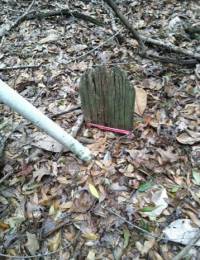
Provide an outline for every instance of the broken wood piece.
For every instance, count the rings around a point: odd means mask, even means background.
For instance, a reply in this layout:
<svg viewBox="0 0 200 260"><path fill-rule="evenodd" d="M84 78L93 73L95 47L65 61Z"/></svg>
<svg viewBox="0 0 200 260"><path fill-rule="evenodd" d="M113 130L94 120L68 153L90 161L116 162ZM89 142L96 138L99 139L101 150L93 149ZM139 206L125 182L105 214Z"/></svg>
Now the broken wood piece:
<svg viewBox="0 0 200 260"><path fill-rule="evenodd" d="M127 77L126 73L118 68L109 69L103 66L88 71L82 76L80 83L80 89L81 105L83 110L84 116L86 123L90 123L97 124L114 128L122 129L127 130L132 130L133 126L133 119L135 99L135 90L131 85Z"/></svg>
<svg viewBox="0 0 200 260"><path fill-rule="evenodd" d="M71 132L70 134L75 138L80 130L84 122L84 118L83 115L80 115L77 120L74 126L72 127Z"/></svg>
<svg viewBox="0 0 200 260"><path fill-rule="evenodd" d="M88 148L85 147L70 135L65 132L62 128L50 119L30 103L14 90L7 85L7 84L0 80L0 102L4 103L20 114L24 117L29 120L35 125L43 130L52 137L60 143L67 147L71 152L75 153L78 157L84 161L88 161L91 160L91 154Z"/></svg>

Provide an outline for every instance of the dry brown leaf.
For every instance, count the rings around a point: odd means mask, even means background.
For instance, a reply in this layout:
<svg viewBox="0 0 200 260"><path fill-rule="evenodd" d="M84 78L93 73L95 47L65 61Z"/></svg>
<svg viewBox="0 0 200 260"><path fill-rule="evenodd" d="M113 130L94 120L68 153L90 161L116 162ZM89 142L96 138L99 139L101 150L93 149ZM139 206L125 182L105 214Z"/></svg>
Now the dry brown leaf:
<svg viewBox="0 0 200 260"><path fill-rule="evenodd" d="M86 258L86 260L95 260L95 251L93 250L89 250L89 252Z"/></svg>
<svg viewBox="0 0 200 260"><path fill-rule="evenodd" d="M82 236L89 240L96 240L100 237L98 235L92 232L86 232L82 234Z"/></svg>
<svg viewBox="0 0 200 260"><path fill-rule="evenodd" d="M199 104L195 104L191 103L193 104L187 104L184 109L183 112L185 115L198 115L200 107L199 108Z"/></svg>
<svg viewBox="0 0 200 260"><path fill-rule="evenodd" d="M189 216L193 223L197 225L199 228L200 226L200 220L197 215L192 212L188 210L184 210L185 214Z"/></svg>
<svg viewBox="0 0 200 260"><path fill-rule="evenodd" d="M71 208L73 204L73 202L72 201L68 201L68 202L63 203L60 205L60 209L63 210L67 210Z"/></svg>
<svg viewBox="0 0 200 260"><path fill-rule="evenodd" d="M199 132L191 131L187 130L189 131L182 133L176 137L176 138L179 143L192 145L196 143L200 142L200 134Z"/></svg>
<svg viewBox="0 0 200 260"><path fill-rule="evenodd" d="M137 113L137 114L142 116L144 112L147 105L147 94L145 90L144 89L135 87L136 96L135 103L135 113Z"/></svg>
<svg viewBox="0 0 200 260"><path fill-rule="evenodd" d="M71 211L76 212L86 212L93 204L94 200L92 196L85 190L84 190L80 192L75 199L74 198L73 204L71 208Z"/></svg>
<svg viewBox="0 0 200 260"><path fill-rule="evenodd" d="M179 158L179 156L174 152L173 151L174 148L172 147L167 147L167 150L166 150L159 148L158 147L157 152L160 154L161 158L161 163L170 162L172 163L173 162L177 161Z"/></svg>
<svg viewBox="0 0 200 260"><path fill-rule="evenodd" d="M9 225L1 221L0 222L0 230L4 230L3 231L9 228Z"/></svg>
<svg viewBox="0 0 200 260"><path fill-rule="evenodd" d="M62 151L63 146L51 137L39 132L37 132L33 134L32 133L31 138L33 138L33 140L31 144L34 146L42 149L45 150L58 153Z"/></svg>
<svg viewBox="0 0 200 260"><path fill-rule="evenodd" d="M71 184L72 181L63 176L59 176L58 178L57 176L57 181L61 184L66 184L64 185Z"/></svg>
<svg viewBox="0 0 200 260"><path fill-rule="evenodd" d="M48 247L51 252L57 250L60 245L61 241L61 233L60 231L56 233L56 235L48 241Z"/></svg>
<svg viewBox="0 0 200 260"><path fill-rule="evenodd" d="M38 169L36 169L33 173L33 178L37 180L37 182L40 182L43 176L47 176L52 174L51 173L46 167L42 167Z"/></svg>
<svg viewBox="0 0 200 260"><path fill-rule="evenodd" d="M39 43L42 44L54 42L58 41L59 37L59 35L58 35L56 30L52 30L48 32L48 36L40 40Z"/></svg>
<svg viewBox="0 0 200 260"><path fill-rule="evenodd" d="M144 255L148 253L150 249L154 246L155 242L155 239L152 239L148 241L145 241L143 245L141 242L137 241L136 244L137 249L139 250L142 255Z"/></svg>
<svg viewBox="0 0 200 260"><path fill-rule="evenodd" d="M26 232L27 237L27 241L26 246L30 252L32 256L33 255L34 255L39 248L39 243L37 238L35 234L32 234L28 232Z"/></svg>

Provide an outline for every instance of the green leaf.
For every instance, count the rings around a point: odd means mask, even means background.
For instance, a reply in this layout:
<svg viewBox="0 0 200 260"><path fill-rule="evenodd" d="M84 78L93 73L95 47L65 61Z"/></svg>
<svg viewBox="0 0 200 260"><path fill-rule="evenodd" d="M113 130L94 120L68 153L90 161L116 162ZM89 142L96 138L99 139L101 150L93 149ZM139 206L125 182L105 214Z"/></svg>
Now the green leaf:
<svg viewBox="0 0 200 260"><path fill-rule="evenodd" d="M124 239L124 246L123 247L124 249L128 246L130 237L130 233L128 229L126 228L125 227L123 231Z"/></svg>
<svg viewBox="0 0 200 260"><path fill-rule="evenodd" d="M141 219L139 223L141 224L139 226L149 232L151 231L149 225L149 223L143 219Z"/></svg>
<svg viewBox="0 0 200 260"><path fill-rule="evenodd" d="M138 191L140 192L144 192L148 190L153 187L153 183L151 182L147 182L143 183L139 186Z"/></svg>
<svg viewBox="0 0 200 260"><path fill-rule="evenodd" d="M152 206L148 206L150 207L145 207L139 210L142 212L151 212L157 208L158 207Z"/></svg>
<svg viewBox="0 0 200 260"><path fill-rule="evenodd" d="M176 193L181 187L177 185L176 185L172 187L171 191L172 193Z"/></svg>
<svg viewBox="0 0 200 260"><path fill-rule="evenodd" d="M192 171L193 179L193 183L200 186L200 172L196 170L194 170Z"/></svg>

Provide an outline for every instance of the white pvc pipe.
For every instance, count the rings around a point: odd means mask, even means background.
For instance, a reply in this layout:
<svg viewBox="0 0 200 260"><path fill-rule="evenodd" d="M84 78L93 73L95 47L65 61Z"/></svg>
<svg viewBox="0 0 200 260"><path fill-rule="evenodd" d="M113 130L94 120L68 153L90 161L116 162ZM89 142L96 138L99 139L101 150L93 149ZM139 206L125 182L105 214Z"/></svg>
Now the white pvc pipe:
<svg viewBox="0 0 200 260"><path fill-rule="evenodd" d="M85 147L70 135L65 132L62 128L50 119L30 103L14 90L7 85L7 84L0 80L0 102L4 103L20 114L25 118L31 121L35 125L43 130L48 134L55 139L60 143L66 147L84 161L89 161L91 158L91 154L88 148Z"/></svg>

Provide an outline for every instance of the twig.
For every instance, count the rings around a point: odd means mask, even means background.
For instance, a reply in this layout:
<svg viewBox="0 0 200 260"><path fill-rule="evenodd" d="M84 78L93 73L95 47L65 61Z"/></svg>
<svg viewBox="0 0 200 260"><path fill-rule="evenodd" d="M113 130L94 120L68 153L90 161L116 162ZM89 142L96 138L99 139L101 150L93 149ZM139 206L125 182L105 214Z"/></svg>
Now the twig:
<svg viewBox="0 0 200 260"><path fill-rule="evenodd" d="M200 32L200 23L197 23L197 24L193 26L189 26L185 28L185 31L190 34L192 35L193 34L199 34Z"/></svg>
<svg viewBox="0 0 200 260"><path fill-rule="evenodd" d="M126 223L130 225L132 227L144 233L149 236L157 239L161 239L160 237L156 235L151 233L144 229L139 227L126 219L111 209L107 208L108 207L100 206L104 209L110 213L116 216L122 220Z"/></svg>
<svg viewBox="0 0 200 260"><path fill-rule="evenodd" d="M0 180L0 184L1 184L12 175L12 172L10 172L8 173L1 178Z"/></svg>
<svg viewBox="0 0 200 260"><path fill-rule="evenodd" d="M198 80L200 80L200 64L197 64L195 70L195 74Z"/></svg>
<svg viewBox="0 0 200 260"><path fill-rule="evenodd" d="M0 68L0 71L12 70L16 70L20 69L21 71L21 69L34 68L38 68L43 64L40 64L36 65L21 65L17 66L9 67Z"/></svg>
<svg viewBox="0 0 200 260"><path fill-rule="evenodd" d="M10 30L11 30L15 27L19 25L23 20L24 22L25 17L29 14L31 9L33 6L35 2L35 0L33 0L29 6L28 7L24 14L16 19L16 20L11 26Z"/></svg>
<svg viewBox="0 0 200 260"><path fill-rule="evenodd" d="M72 17L72 16L76 18L81 19L85 21L87 21L96 25L100 26L104 25L102 24L104 23L92 17L81 13L77 11L71 11L67 9L59 9L61 10L57 10L42 12L36 12L27 14L25 19L27 20L38 19L46 18L56 16L61 16Z"/></svg>
<svg viewBox="0 0 200 260"><path fill-rule="evenodd" d="M111 0L104 0L113 10L120 19L122 22L132 34L134 38L135 39L140 43L144 44L145 43L158 46L168 50L174 52L188 56L189 56L195 59L200 60L200 53L195 53L194 51L186 50L182 48L176 46L172 44L165 43L159 40L152 39L152 38L141 35L138 34L138 33L129 22L127 18L119 11L115 3Z"/></svg>
<svg viewBox="0 0 200 260"><path fill-rule="evenodd" d="M198 60L194 59L190 59L186 60L188 59L173 58L164 56L160 56L155 54L141 53L140 55L145 58L153 60L162 62L163 63L168 63L180 65L196 65L198 62Z"/></svg>
<svg viewBox="0 0 200 260"><path fill-rule="evenodd" d="M200 232L192 239L191 239L190 243L179 252L173 259L174 260L180 260L184 258L192 247L196 245L195 244L199 241L200 237Z"/></svg>
<svg viewBox="0 0 200 260"><path fill-rule="evenodd" d="M106 210L110 213L116 216L122 220L126 223L130 225L131 227L136 229L144 233L148 236L155 238L159 240L163 240L174 243L178 243L179 245L179 242L175 241L170 239L164 238L155 234L151 233L144 229L139 227L126 219L126 218L123 217L111 209L105 206L103 206L101 205L102 208ZM195 244L200 238L200 231L197 236L193 239L192 239L191 243L187 246L189 249L193 246L195 246ZM175 258L172 260L179 260L182 258ZM184 253L188 251L188 249L186 249Z"/></svg>
<svg viewBox="0 0 200 260"><path fill-rule="evenodd" d="M143 51L145 48L145 46L142 40L142 39L138 33L128 21L126 17L119 11L116 4L111 0L104 0L104 2L105 2L112 8L115 13L120 19L123 24L127 27L132 34L133 36L138 42L142 49Z"/></svg>
<svg viewBox="0 0 200 260"><path fill-rule="evenodd" d="M155 54L139 53L139 55L147 59L158 61L160 61L162 63L168 63L180 65L190 65L192 66L197 64L198 62L198 60L194 59L181 59L168 57L164 56L160 56ZM96 67L104 65L105 66L112 66L123 65L136 64L136 61L132 62L133 61L129 61L125 62L114 62L99 64L94 64L90 67Z"/></svg>
<svg viewBox="0 0 200 260"><path fill-rule="evenodd" d="M0 140L0 168L3 168L4 166L4 151L8 140L13 133L14 132L18 129L19 125L19 124L13 128L9 134L1 139ZM0 179L0 184L2 183L13 174L11 173L9 173L7 174Z"/></svg>
<svg viewBox="0 0 200 260"><path fill-rule="evenodd" d="M30 11L33 6L35 2L35 0L33 0L29 6L28 7L24 14L17 18L15 22L12 24L8 25L4 25L4 26L5 27L1 28L0 33L0 38L4 36L10 31L14 28L16 27L25 20L27 15L30 14Z"/></svg>
<svg viewBox="0 0 200 260"><path fill-rule="evenodd" d="M63 247L59 248L56 250L55 251L42 254L33 255L27 256L14 256L1 253L0 254L1 257L5 257L11 259L23 259L21 260L25 259L40 258L47 256L50 256L55 254L62 250L64 250L70 247L73 247L73 244L70 242L69 244ZM79 231L75 238L73 242L74 243L76 243L80 235L80 233Z"/></svg>
<svg viewBox="0 0 200 260"><path fill-rule="evenodd" d="M164 48L162 49L166 49L172 52L177 52L175 53L183 54L187 56L189 56L195 59L200 60L200 53L195 53L194 51L186 50L182 48L176 46L172 44L165 43L159 40L153 39L152 38L141 35L141 39L145 42L143 43L147 43L149 44L158 46Z"/></svg>
<svg viewBox="0 0 200 260"><path fill-rule="evenodd" d="M136 64L136 61L132 62L133 61L128 61L124 62L111 62L100 64L102 63L98 64L95 64L90 67L96 67L104 65L105 66L112 66L123 65Z"/></svg>
<svg viewBox="0 0 200 260"><path fill-rule="evenodd" d="M99 49L103 46L110 41L122 31L122 29L120 30L116 33L114 34L110 37L97 46L90 50L84 54L74 58L68 62L64 64L69 64L78 60L86 57L90 54L94 52L94 51Z"/></svg>
<svg viewBox="0 0 200 260"><path fill-rule="evenodd" d="M35 3L35 0L33 0L27 9L25 13L26 14L28 14L32 8Z"/></svg>
<svg viewBox="0 0 200 260"><path fill-rule="evenodd" d="M56 227L52 228L53 229L47 230L49 231L43 234L42 235L42 239L46 239L47 238L54 233L59 230L63 227L71 224L70 220L69 219L65 220L57 224Z"/></svg>
<svg viewBox="0 0 200 260"><path fill-rule="evenodd" d="M83 115L79 115L81 116L77 119L76 123L72 128L70 133L71 135L71 137L72 135L75 139L84 121L84 117ZM64 150L66 151L66 148L65 150L63 146L61 150L56 156L56 160L57 159L63 154ZM77 139L78 141L78 138Z"/></svg>
<svg viewBox="0 0 200 260"><path fill-rule="evenodd" d="M81 126L82 127L84 120L84 116L82 115L80 115L77 120L75 124L72 128L71 131L71 135L75 138L80 130Z"/></svg>
<svg viewBox="0 0 200 260"><path fill-rule="evenodd" d="M91 144L95 143L95 140L93 139L88 138L84 137L77 137L77 138L81 143L86 144Z"/></svg>
<svg viewBox="0 0 200 260"><path fill-rule="evenodd" d="M60 16L60 15L68 17L73 17L84 20L99 26L102 26L103 24L102 22L92 17L81 13L77 11L71 11L67 9L54 10L52 11L40 12L33 11L35 12L30 12L30 10L32 7L35 1L36 0L33 0L33 1L25 13L16 20L13 24L9 25L4 25L2 29L1 27L0 34L0 38L4 36L10 31L21 23L26 20L38 19L47 18L55 16Z"/></svg>
<svg viewBox="0 0 200 260"><path fill-rule="evenodd" d="M54 118L55 118L68 113L72 112L81 108L80 105L76 105L78 106L73 107L61 112L54 114L51 116L49 117Z"/></svg>

